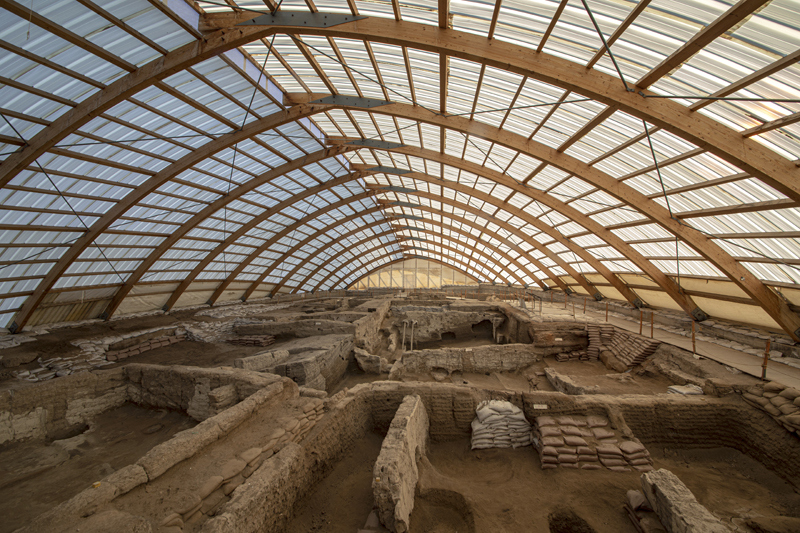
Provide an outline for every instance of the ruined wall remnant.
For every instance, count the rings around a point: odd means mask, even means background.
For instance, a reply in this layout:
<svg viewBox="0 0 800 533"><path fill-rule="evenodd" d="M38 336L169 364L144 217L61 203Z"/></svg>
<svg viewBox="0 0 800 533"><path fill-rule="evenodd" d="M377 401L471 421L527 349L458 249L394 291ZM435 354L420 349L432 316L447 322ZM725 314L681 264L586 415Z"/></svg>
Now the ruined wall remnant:
<svg viewBox="0 0 800 533"><path fill-rule="evenodd" d="M246 322L234 324L233 331L236 335L243 336L269 335L279 338L299 338L335 334L354 334L356 329L354 324L346 322L333 320L320 320L300 320L288 322L271 321L267 322Z"/></svg>
<svg viewBox="0 0 800 533"><path fill-rule="evenodd" d="M0 391L0 443L57 436L69 432L71 428L84 424L94 416L108 410L121 406L128 399L126 379L122 369L113 369L91 373L80 373L18 389L11 389Z"/></svg>
<svg viewBox="0 0 800 533"><path fill-rule="evenodd" d="M281 381L277 375L259 374L240 369L228 368L207 368L137 364L130 364L123 368L128 382L128 399L132 402L150 407L171 409L183 411L196 420L201 421L213 416L253 394L259 390Z"/></svg>
<svg viewBox="0 0 800 533"><path fill-rule="evenodd" d="M261 372L265 371L287 360L290 356L290 352L286 350L269 351L261 352L252 356L234 359L234 367Z"/></svg>
<svg viewBox="0 0 800 533"><path fill-rule="evenodd" d="M401 533L408 531L419 474L417 462L421 457L426 455L429 435L429 418L421 398L417 395L410 395L405 397L397 411L382 445L381 450L373 470L373 492L380 520L391 532Z"/></svg>
<svg viewBox="0 0 800 533"><path fill-rule="evenodd" d="M379 305L374 311L352 323L355 325L355 335L357 347L365 350L371 354L379 354L381 349L386 347L388 343L386 337L389 332L382 332L383 325L390 311L392 302L388 300Z"/></svg>
<svg viewBox="0 0 800 533"><path fill-rule="evenodd" d="M282 349L289 352L289 357L272 367L267 367L265 371L288 377L300 385L324 391L336 385L345 373L349 362L353 358L354 340L353 335L326 335L295 340L282 346Z"/></svg>
<svg viewBox="0 0 800 533"><path fill-rule="evenodd" d="M661 469L656 471L645 473L641 478L642 489L648 501L669 533L731 533L730 529L698 502L690 490L671 471Z"/></svg>
<svg viewBox="0 0 800 533"><path fill-rule="evenodd" d="M528 344L509 344L501 345L476 346L471 348L445 348L413 351L404 353L402 360L403 373L425 373L444 370L449 374L456 371L478 373L505 372L513 372L527 367L536 362L541 361L541 357L536 354L532 346Z"/></svg>

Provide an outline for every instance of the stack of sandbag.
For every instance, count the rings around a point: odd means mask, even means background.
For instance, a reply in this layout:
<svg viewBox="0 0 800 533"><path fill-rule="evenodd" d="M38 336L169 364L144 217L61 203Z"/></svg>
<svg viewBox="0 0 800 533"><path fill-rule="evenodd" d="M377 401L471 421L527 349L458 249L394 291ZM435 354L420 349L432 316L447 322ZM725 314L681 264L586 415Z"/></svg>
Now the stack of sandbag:
<svg viewBox="0 0 800 533"><path fill-rule="evenodd" d="M542 469L566 468L588 470L596 470L606 468L612 471L625 472L631 471L631 467L637 471L644 472L652 470L652 460L642 444L634 440L625 440L615 431L609 428L609 422L604 416L540 416L536 418L532 432L532 444L539 451Z"/></svg>
<svg viewBox="0 0 800 533"><path fill-rule="evenodd" d="M743 398L752 405L766 412L782 425L786 430L800 435L800 391L773 381L763 385L759 384L752 387L743 394Z"/></svg>
<svg viewBox="0 0 800 533"><path fill-rule="evenodd" d="M472 423L472 449L503 448L514 448L531 445L531 427L522 410L507 401L489 400L480 403L476 410L476 417Z"/></svg>

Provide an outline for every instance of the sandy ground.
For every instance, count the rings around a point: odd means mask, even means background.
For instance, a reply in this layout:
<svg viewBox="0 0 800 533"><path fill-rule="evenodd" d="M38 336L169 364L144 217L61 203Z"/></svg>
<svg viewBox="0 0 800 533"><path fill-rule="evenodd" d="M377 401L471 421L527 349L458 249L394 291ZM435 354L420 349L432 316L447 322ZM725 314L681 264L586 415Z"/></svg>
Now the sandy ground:
<svg viewBox="0 0 800 533"><path fill-rule="evenodd" d="M381 448L383 435L375 432L368 432L364 438L358 440L353 447L334 467L328 476L321 482L302 500L295 505L295 515L286 528L286 532L353 533L359 530L365 523L374 506L372 492L372 470Z"/></svg>
<svg viewBox="0 0 800 533"><path fill-rule="evenodd" d="M420 504L412 515L411 532L438 533L467 531L470 514L475 523L473 531L512 532L548 532L548 515L559 510L571 510L590 525L597 533L635 533L634 529L622 507L627 489L640 489L639 474L603 471L541 470L538 456L532 447L471 451L467 440L432 444L428 457L431 464L424 469L417 500ZM729 522L733 518L757 516L800 516L800 494L782 479L759 463L735 450L726 448L691 450L652 449L656 468L667 468L677 475L694 493L700 502L721 519ZM443 498L437 491L453 491L461 495L468 508L464 509L458 502L460 497Z"/></svg>
<svg viewBox="0 0 800 533"><path fill-rule="evenodd" d="M156 445L167 440L179 431L193 427L197 423L185 415L175 412L145 409L131 404L127 404L106 412L93 419L87 432L68 439L46 443L42 441L16 443L0 447L0 530L4 533L15 530L58 503L65 501L92 484L119 469L133 463Z"/></svg>

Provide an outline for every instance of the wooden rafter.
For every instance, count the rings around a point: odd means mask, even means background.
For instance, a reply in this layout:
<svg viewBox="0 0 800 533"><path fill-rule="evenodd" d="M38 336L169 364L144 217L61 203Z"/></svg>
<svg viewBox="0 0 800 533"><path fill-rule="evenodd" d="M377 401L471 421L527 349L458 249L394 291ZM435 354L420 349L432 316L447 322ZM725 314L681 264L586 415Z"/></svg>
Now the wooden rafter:
<svg viewBox="0 0 800 533"><path fill-rule="evenodd" d="M460 273L473 280L477 284L481 282L479 280L467 272L458 267L432 257L425 257L424 259L441 265L460 272ZM408 260L408 258L401 258L396 260L390 261L381 265L376 268L382 268ZM351 287L364 278L375 272L375 269L368 271L357 278L349 285Z"/></svg>
<svg viewBox="0 0 800 533"><path fill-rule="evenodd" d="M325 259L295 287L296 290L304 286L321 270L334 259L340 255L350 253L354 256L354 260L364 254L361 249L367 243L377 238L393 234L392 229L384 232L362 239L351 246L345 247L337 253ZM444 256L444 250L452 253L446 257L456 260L458 256L465 257L463 252L451 246L421 238L418 242L423 242L441 248L440 255ZM492 267L486 262L493 259L481 251L478 253L483 257L485 257L486 261L475 261L490 271L498 278L507 283L509 279L503 271L499 271ZM272 290L271 295L274 296L277 292L285 283L290 278L292 274L288 274L277 287ZM521 284L524 284L522 278L512 273L511 275L517 279ZM317 290L326 280L327 278L320 281L313 290ZM385 246L385 244L379 244L378 246L368 249L371 250L378 249ZM462 265L468 266L470 261L459 260ZM432 250L428 251L435 255L438 251ZM472 249L472 247L462 244L465 248Z"/></svg>
<svg viewBox="0 0 800 533"><path fill-rule="evenodd" d="M714 21L707 25L679 48L636 82L636 86L644 90L654 84L663 77L678 68L706 46L756 11L770 0L738 0L740 1Z"/></svg>

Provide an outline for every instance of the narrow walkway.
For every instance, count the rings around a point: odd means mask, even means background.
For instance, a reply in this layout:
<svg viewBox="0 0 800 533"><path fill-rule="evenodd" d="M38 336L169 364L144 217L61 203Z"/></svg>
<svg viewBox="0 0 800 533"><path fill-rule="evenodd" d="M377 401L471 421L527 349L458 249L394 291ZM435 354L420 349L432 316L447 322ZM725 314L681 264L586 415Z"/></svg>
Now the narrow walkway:
<svg viewBox="0 0 800 533"><path fill-rule="evenodd" d="M752 376L761 378L763 358L729 348L711 342L696 340L696 354L737 369ZM769 361L767 369L767 379L776 381L784 385L800 390L800 369L796 368L774 361ZM692 343L691 338L655 328L654 333L654 338L661 341L692 352ZM609 316L608 324L639 334L639 325L638 321ZM544 314L557 315L563 314L572 317L572 308L564 309L563 304L552 304L545 302L543 308ZM580 321L582 316L588 316L605 322L605 313L590 310L584 315L581 309L576 311L575 319ZM649 337L650 325L645 323L642 334Z"/></svg>

